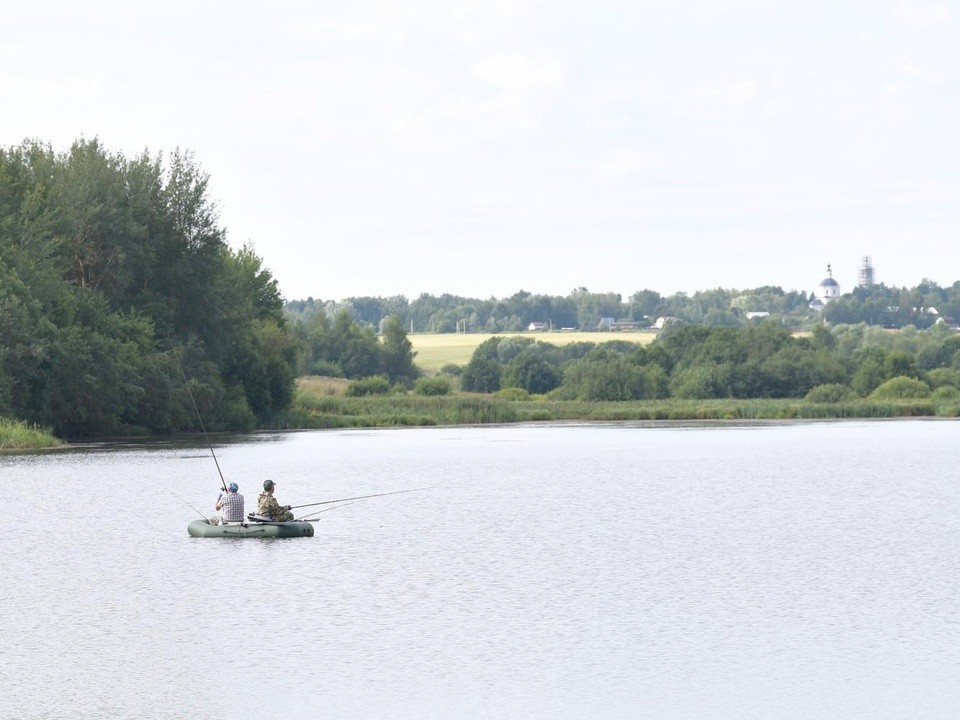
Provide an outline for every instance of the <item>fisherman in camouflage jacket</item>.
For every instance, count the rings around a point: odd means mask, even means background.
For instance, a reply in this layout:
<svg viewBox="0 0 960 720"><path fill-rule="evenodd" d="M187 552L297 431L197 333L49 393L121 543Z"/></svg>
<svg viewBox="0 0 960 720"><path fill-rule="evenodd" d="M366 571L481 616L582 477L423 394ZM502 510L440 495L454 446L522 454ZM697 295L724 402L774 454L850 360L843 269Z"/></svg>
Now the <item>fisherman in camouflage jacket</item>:
<svg viewBox="0 0 960 720"><path fill-rule="evenodd" d="M290 506L281 506L273 496L273 492L276 486L272 480L266 480L264 483L264 492L259 495L258 502L258 514L264 516L269 517L271 520L283 522L292 521L295 517L290 510Z"/></svg>

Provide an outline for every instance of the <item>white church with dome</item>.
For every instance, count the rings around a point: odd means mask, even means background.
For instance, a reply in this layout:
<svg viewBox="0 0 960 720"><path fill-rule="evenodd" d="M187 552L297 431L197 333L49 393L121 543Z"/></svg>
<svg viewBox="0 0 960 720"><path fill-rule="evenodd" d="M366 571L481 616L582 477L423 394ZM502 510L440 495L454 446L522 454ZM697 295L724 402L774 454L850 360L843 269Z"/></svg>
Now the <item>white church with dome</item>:
<svg viewBox="0 0 960 720"><path fill-rule="evenodd" d="M821 311L828 303L840 297L840 285L832 276L832 268L829 263L827 266L827 277L821 281L814 298L809 304L810 308L817 311Z"/></svg>

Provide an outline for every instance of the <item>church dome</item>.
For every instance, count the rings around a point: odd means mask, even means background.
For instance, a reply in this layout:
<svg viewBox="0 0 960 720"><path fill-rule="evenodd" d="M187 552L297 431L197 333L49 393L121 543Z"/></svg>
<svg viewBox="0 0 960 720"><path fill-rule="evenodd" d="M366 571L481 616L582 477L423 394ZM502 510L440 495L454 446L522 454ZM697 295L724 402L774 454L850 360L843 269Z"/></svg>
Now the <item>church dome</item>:
<svg viewBox="0 0 960 720"><path fill-rule="evenodd" d="M832 277L832 269L829 263L827 269L828 277L823 280L819 286L819 291L817 294L820 300L825 304L841 296L839 283Z"/></svg>

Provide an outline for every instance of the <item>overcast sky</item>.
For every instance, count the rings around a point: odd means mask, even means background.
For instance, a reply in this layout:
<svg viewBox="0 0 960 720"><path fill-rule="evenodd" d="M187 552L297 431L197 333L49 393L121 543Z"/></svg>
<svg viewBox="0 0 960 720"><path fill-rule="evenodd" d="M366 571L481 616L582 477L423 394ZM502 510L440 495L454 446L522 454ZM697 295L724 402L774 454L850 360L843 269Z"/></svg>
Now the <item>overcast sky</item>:
<svg viewBox="0 0 960 720"><path fill-rule="evenodd" d="M861 255L872 256L878 282L911 287L925 277L947 286L960 279L960 6L941 0L711 0L523 2L416 0L83 2L38 0L6 6L0 34L0 145L9 146L33 137L65 151L75 139L99 137L107 148L127 154L188 149L207 174L232 246L250 242L289 299L432 293L501 298L519 291L563 295L578 287L627 296L646 287L667 294L717 288L745 289L767 284L811 292L825 276L827 262L845 292L855 284Z"/></svg>

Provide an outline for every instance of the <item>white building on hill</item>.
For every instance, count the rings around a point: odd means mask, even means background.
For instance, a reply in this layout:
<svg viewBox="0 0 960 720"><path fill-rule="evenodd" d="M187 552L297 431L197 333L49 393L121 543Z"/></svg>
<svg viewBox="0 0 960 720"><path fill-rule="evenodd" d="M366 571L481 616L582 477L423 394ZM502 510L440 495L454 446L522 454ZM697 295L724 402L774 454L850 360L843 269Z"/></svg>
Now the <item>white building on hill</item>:
<svg viewBox="0 0 960 720"><path fill-rule="evenodd" d="M839 284L832 276L832 269L829 263L827 269L828 276L821 282L816 292L816 297L811 301L809 306L816 311L821 311L826 304L840 297L840 288Z"/></svg>

